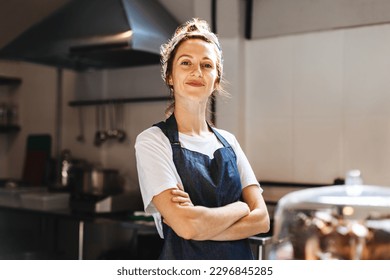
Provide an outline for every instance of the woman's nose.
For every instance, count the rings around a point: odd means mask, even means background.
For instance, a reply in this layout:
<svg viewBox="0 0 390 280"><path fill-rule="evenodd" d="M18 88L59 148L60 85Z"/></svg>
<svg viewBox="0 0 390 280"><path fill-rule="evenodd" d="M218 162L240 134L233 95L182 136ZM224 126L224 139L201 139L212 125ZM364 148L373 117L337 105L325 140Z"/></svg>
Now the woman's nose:
<svg viewBox="0 0 390 280"><path fill-rule="evenodd" d="M194 67L191 74L194 76L201 77L202 77L201 65L194 65Z"/></svg>

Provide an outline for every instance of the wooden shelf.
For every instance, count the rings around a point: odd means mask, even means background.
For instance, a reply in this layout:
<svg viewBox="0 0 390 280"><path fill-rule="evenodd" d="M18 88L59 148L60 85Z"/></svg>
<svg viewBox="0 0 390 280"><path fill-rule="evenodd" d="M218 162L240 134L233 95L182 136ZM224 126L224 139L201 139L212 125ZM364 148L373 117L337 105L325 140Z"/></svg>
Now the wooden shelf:
<svg viewBox="0 0 390 280"><path fill-rule="evenodd" d="M167 101L171 99L171 98L167 96L161 97L147 97L127 98L117 98L111 99L91 100L85 100L71 101L67 104L70 106L84 106L105 105L114 104L131 103L150 102Z"/></svg>
<svg viewBox="0 0 390 280"><path fill-rule="evenodd" d="M20 127L19 125L0 125L0 133L4 134L6 133L10 133L19 132L21 128Z"/></svg>
<svg viewBox="0 0 390 280"><path fill-rule="evenodd" d="M0 85L20 85L22 82L23 81L19 78L13 77L9 77L0 75Z"/></svg>

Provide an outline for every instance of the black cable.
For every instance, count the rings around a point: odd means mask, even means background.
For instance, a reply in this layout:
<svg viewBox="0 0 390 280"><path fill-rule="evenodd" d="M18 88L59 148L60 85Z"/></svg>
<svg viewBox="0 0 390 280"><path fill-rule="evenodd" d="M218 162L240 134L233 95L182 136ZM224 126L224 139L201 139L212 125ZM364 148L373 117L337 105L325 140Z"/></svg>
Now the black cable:
<svg viewBox="0 0 390 280"><path fill-rule="evenodd" d="M217 33L217 0L211 0L211 24L212 32ZM216 125L216 102L215 98L212 98L210 106L211 114L211 123L215 125Z"/></svg>
<svg viewBox="0 0 390 280"><path fill-rule="evenodd" d="M247 39L251 39L252 37L252 23L253 5L253 0L246 0L246 5L245 30L245 38Z"/></svg>

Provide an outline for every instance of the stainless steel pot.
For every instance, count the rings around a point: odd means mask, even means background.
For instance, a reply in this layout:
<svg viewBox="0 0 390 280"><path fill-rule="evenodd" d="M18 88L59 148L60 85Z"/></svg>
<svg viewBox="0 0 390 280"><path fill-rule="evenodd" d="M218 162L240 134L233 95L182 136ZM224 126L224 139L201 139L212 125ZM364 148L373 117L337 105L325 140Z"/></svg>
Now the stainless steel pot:
<svg viewBox="0 0 390 280"><path fill-rule="evenodd" d="M278 202L274 218L274 225L273 246L269 258L274 259L390 259L390 187L362 185L359 179L350 178L346 180L347 185L317 187L293 192L286 195Z"/></svg>
<svg viewBox="0 0 390 280"><path fill-rule="evenodd" d="M70 175L69 182L74 194L104 195L112 195L122 193L124 189L124 183L123 179L120 175L118 170L114 169L106 169L93 166L89 165L83 166L74 166L69 170Z"/></svg>

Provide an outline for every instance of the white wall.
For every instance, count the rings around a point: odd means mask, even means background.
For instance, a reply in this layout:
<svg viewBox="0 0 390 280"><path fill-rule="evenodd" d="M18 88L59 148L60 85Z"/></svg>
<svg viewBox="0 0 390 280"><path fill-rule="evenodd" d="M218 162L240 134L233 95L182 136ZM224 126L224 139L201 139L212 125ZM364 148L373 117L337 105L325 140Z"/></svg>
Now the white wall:
<svg viewBox="0 0 390 280"><path fill-rule="evenodd" d="M289 34L295 34L328 30L332 30L351 27L367 26L377 24L389 23L390 13L390 2L386 0L289 0L255 1L253 3L253 13L252 38L256 39L279 36L285 36Z"/></svg>
<svg viewBox="0 0 390 280"><path fill-rule="evenodd" d="M343 177L346 171L352 168L357 168L361 170L366 184L390 185L390 141L390 102L388 73L390 73L390 24L359 28L249 41L246 46L246 70L247 98L246 115L247 135L246 150L258 177L263 180L271 180L318 183L331 183L335 177Z"/></svg>

